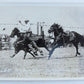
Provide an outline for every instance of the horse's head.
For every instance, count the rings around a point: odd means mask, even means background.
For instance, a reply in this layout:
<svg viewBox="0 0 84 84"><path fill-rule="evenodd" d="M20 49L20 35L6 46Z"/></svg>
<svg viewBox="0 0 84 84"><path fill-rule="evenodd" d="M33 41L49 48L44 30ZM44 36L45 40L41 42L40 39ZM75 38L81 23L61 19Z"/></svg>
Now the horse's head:
<svg viewBox="0 0 84 84"><path fill-rule="evenodd" d="M18 35L19 31L18 28L14 28L12 32L11 33L10 37L15 37L13 36Z"/></svg>
<svg viewBox="0 0 84 84"><path fill-rule="evenodd" d="M59 25L54 23L50 28L48 31L49 33L54 32L61 26Z"/></svg>

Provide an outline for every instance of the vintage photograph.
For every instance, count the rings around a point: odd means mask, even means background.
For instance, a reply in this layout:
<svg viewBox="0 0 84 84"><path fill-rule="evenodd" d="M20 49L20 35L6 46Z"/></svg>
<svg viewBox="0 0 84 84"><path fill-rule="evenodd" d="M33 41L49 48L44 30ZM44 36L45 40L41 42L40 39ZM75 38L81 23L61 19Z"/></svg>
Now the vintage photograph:
<svg viewBox="0 0 84 84"><path fill-rule="evenodd" d="M53 79L64 78L62 79L71 78L83 78L84 76L84 5L83 7L84 4L80 5L74 4L75 5L67 4L40 4L16 4L2 5L0 4L0 52L0 79L12 79L10 78L17 79L21 79L19 78L28 79Z"/></svg>

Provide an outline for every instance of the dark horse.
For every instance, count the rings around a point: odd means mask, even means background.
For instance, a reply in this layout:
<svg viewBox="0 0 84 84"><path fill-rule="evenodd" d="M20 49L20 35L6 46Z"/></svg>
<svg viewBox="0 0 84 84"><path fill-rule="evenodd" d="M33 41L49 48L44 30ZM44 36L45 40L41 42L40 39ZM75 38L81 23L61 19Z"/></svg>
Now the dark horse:
<svg viewBox="0 0 84 84"><path fill-rule="evenodd" d="M11 34L10 37L14 37L16 35L17 36L17 40L14 42L15 54L13 56L10 57L14 57L17 53L16 53L16 49L18 53L20 50L24 50L26 52L24 49L26 49L27 51L31 54L31 52L28 51L29 50L31 49L32 51L35 55L39 55L37 53L38 50L41 53L41 55L43 55L42 52L35 43L34 41L32 41L31 39L29 39L29 37L26 31L26 33L19 32L19 30L17 28L14 28L14 29ZM23 46L23 48L20 47L20 46ZM25 58L25 55L24 58ZM16 45L18 45L16 46ZM17 47L17 46L19 46ZM30 34L31 34L31 33ZM18 47L19 47L19 48ZM27 49L28 48L28 49ZM32 54L33 55L33 54Z"/></svg>
<svg viewBox="0 0 84 84"><path fill-rule="evenodd" d="M38 48L37 47L41 47L43 47L47 49L48 51L47 44L48 46L48 42L47 42L42 38L40 36L37 40L37 36L33 34L30 32L29 31L30 35L31 42L32 41L33 41L37 44L35 45L38 46L36 47L34 47L33 46L32 51L36 50L36 51L40 50L39 51L41 50ZM14 29L11 34L10 37L14 37L16 34L17 38L17 39L14 44L15 45L20 41L22 41L25 37L25 31L24 33L19 31L19 29L18 28L14 28ZM27 39L26 44L28 44L31 43L27 41L30 41L30 40L28 40ZM21 42L24 44L25 44L25 43ZM15 56L14 54L13 57ZM21 43L20 42L20 44L21 44ZM27 46L28 45L26 45L26 46ZM16 50L19 48L15 47L18 48ZM34 48L34 49L33 50L33 48ZM35 53L34 52L34 54L35 54ZM42 56L42 53L41 54Z"/></svg>
<svg viewBox="0 0 84 84"><path fill-rule="evenodd" d="M48 60L50 58L55 49L56 48L57 48L64 45L65 42L67 44L72 43L76 49L76 57L78 53L79 56L80 54L78 51L78 45L79 43L83 43L84 41L84 37L76 32L75 31L71 31L68 33L64 32L63 28L59 25L54 23L50 28L48 31L49 33L54 32L54 41L52 45L53 46L55 47L51 47L53 48L49 51L49 55Z"/></svg>
<svg viewBox="0 0 84 84"><path fill-rule="evenodd" d="M46 48L46 50L50 51L48 49L49 41L43 38L41 37L43 36L38 36L34 34L33 34L30 32L31 35L30 36L31 40L35 42L38 47L42 47ZM17 41L23 40L24 36L25 33L20 32L18 28L14 28L14 29L11 34L10 37L14 37L16 35L18 37ZM50 39L49 37L48 39Z"/></svg>

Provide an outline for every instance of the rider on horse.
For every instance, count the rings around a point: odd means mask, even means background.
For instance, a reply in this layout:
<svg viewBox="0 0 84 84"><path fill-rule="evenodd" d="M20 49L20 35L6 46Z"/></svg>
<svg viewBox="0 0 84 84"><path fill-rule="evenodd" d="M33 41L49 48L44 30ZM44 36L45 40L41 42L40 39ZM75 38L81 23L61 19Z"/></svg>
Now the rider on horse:
<svg viewBox="0 0 84 84"><path fill-rule="evenodd" d="M42 56L43 54L43 53L38 47L34 41L34 40L31 39L31 33L27 32L26 32L23 39L17 42L17 45L19 43L20 44L21 43L25 45L23 46L27 46L35 53L33 54L38 55L37 52L38 50L41 54Z"/></svg>

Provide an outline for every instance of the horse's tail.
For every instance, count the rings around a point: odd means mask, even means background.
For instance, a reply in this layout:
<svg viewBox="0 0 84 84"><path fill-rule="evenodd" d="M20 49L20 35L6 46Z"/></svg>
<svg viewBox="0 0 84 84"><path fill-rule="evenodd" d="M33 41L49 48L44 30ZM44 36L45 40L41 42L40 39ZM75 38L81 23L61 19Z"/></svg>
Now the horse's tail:
<svg viewBox="0 0 84 84"><path fill-rule="evenodd" d="M76 38L82 47L83 45L84 47L84 36L79 34L80 33L78 33L74 31L71 31L75 34Z"/></svg>
<svg viewBox="0 0 84 84"><path fill-rule="evenodd" d="M84 46L84 37L82 35L81 38L79 40L81 46Z"/></svg>

